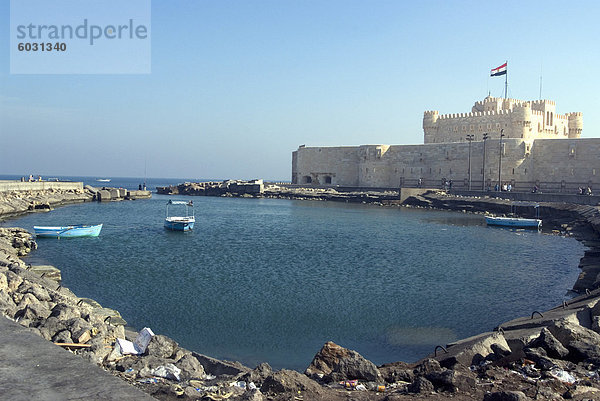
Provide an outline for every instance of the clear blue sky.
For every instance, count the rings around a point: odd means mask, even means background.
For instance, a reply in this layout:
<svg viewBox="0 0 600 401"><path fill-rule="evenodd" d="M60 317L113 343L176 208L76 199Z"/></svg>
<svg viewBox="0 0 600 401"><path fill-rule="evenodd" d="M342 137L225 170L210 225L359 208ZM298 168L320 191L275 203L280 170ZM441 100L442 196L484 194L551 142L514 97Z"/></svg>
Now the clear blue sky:
<svg viewBox="0 0 600 401"><path fill-rule="evenodd" d="M152 1L152 74L143 75L9 75L9 1L0 3L0 47L4 49L0 54L0 174L85 175L102 177L143 176L146 159L148 177L255 178L290 180L291 154L299 145L322 146L373 144L422 144L422 111L435 109L444 114L470 111L472 104L488 94L502 97L504 78L488 78L490 70L509 60L509 97L528 100L539 98L540 68L543 72L542 98L557 100L557 112L583 111L584 115L584 137L599 137L599 74L600 7L598 1L368 1L336 0Z"/></svg>

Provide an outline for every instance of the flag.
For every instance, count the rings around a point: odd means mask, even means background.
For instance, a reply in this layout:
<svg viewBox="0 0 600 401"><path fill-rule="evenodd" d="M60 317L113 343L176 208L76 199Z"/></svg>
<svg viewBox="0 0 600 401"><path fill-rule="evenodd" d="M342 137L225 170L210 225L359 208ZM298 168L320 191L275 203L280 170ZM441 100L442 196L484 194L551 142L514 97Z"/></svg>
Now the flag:
<svg viewBox="0 0 600 401"><path fill-rule="evenodd" d="M504 64L496 68L491 70L491 76L497 76L506 75L507 73L507 63L504 63Z"/></svg>

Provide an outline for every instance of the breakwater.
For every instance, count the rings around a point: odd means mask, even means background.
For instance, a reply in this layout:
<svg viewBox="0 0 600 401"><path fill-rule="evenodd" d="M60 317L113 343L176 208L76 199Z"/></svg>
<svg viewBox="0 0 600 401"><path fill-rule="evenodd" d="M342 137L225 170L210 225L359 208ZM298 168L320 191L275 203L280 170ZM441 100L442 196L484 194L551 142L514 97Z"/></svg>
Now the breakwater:
<svg viewBox="0 0 600 401"><path fill-rule="evenodd" d="M385 385L384 395L378 395L374 392L356 392L351 396L360 399L390 397L412 397L409 395L418 392L426 394L436 390L438 398L447 395L456 397L457 392L466 399L482 399L485 395L485 390L491 390L490 394L506 390L522 389L530 397L535 397L537 389L536 385L555 379L539 378L535 385L527 385L527 380L508 376L500 383L490 376L500 375L505 369L495 369L491 362L497 362L500 351L490 353L489 349L501 349L501 339L493 338L488 350L484 348L479 349L470 360L460 357L460 364L452 364L446 361L436 363L430 360L412 364L397 363L380 366L374 366L355 353L332 344L326 344L306 372L311 380L307 380L304 375L288 371L270 372L267 366L263 365L257 369L254 376L245 376L246 380L238 380L238 385L230 385L247 373L226 374L218 369L226 369L222 361L201 360L204 371L217 377L213 379L184 379L179 381L160 378L153 374L149 377L144 375L155 369L135 371L137 366L144 366L142 360L150 356L123 358L137 361L137 365L122 368L136 385L149 386L149 390L174 396L180 390L203 397L215 397L227 395L232 399L250 396L258 396L258 392L249 389L251 383L260 388L262 397L272 399L288 396L301 388L303 399L335 399L339 397L347 398L346 392L339 383L348 379L357 379L368 389L377 389L376 384ZM556 379L557 385L552 388L553 394L564 394L571 388ZM477 365L476 371L468 371L464 368L469 361ZM453 353L466 345L458 343L447 349ZM577 377L581 384L584 379L580 372L568 370ZM491 363L482 367L492 366L479 372L479 363ZM353 382L343 383L350 388L359 386ZM516 372L521 370L516 364L509 367ZM249 386L241 393L242 386ZM192 354L194 358L200 361L199 357ZM563 365L567 363L569 359L564 359ZM140 383L147 379L150 383ZM278 379L282 383L275 385ZM328 383L324 387L319 383ZM546 311L540 311L546 316ZM528 376L531 381L536 380ZM160 383L151 383L155 380ZM241 381L246 384L239 385ZM337 387L332 389L327 386Z"/></svg>

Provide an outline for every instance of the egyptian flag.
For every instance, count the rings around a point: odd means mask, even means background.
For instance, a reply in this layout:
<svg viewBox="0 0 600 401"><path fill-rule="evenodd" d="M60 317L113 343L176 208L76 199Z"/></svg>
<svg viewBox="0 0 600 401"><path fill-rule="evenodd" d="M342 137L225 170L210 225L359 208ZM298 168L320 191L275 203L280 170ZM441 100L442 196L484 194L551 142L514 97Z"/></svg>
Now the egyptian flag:
<svg viewBox="0 0 600 401"><path fill-rule="evenodd" d="M504 64L496 68L491 70L491 75L492 77L497 76L506 75L507 73L507 63L504 63Z"/></svg>

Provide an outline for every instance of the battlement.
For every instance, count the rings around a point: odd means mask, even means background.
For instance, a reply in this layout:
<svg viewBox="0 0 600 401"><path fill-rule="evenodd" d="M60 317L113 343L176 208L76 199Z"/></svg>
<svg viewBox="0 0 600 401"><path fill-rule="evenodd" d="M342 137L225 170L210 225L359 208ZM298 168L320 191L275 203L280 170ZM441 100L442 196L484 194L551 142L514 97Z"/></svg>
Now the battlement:
<svg viewBox="0 0 600 401"><path fill-rule="evenodd" d="M507 99L488 96L484 99L475 103L470 112L441 114L437 111L430 110L424 112L423 122L424 138L425 143L464 142L467 134L479 134L503 131L507 138L535 139L548 138L560 138L569 137L579 137L582 129L582 112L577 112L562 114L556 114L556 102L549 100L537 100L527 101L516 99Z"/></svg>

